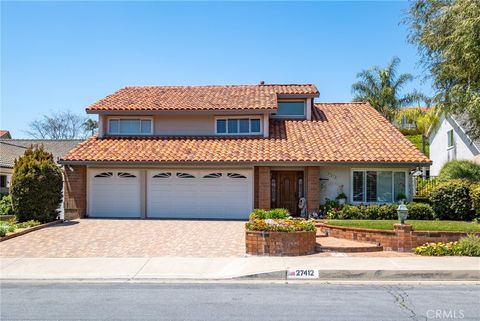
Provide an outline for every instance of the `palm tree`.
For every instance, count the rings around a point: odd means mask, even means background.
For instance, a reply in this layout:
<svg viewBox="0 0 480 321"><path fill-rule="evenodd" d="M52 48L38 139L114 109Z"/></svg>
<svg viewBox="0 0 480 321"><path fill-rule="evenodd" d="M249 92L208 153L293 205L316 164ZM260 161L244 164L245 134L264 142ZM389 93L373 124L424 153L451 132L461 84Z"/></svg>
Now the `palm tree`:
<svg viewBox="0 0 480 321"><path fill-rule="evenodd" d="M83 126L86 132L91 132L91 136L92 134L93 136L98 128L98 121L93 120L91 119L87 119L83 124Z"/></svg>
<svg viewBox="0 0 480 321"><path fill-rule="evenodd" d="M426 155L426 141L431 130L435 128L438 124L440 120L440 109L433 107L423 108L417 107L419 108L410 108L402 109L397 113L396 118L399 124L403 118L407 120L409 124L410 123L414 124L418 131L422 136L422 152Z"/></svg>
<svg viewBox="0 0 480 321"><path fill-rule="evenodd" d="M372 67L371 69L365 70L357 74L358 81L352 85L352 91L354 95L354 101L361 102L368 102L387 119L391 122L395 119L396 114L400 108L419 101L423 99L424 95L416 91L402 95L400 93L403 87L409 82L413 81L414 77L410 74L405 73L401 74L397 77L397 69L400 62L400 58L394 57L388 66L383 69L377 66Z"/></svg>

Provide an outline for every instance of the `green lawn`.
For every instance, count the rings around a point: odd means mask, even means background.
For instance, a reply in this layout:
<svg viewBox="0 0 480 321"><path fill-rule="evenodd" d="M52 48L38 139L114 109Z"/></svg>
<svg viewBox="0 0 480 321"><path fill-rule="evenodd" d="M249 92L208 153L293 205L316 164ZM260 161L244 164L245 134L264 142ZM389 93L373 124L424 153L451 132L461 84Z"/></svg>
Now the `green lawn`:
<svg viewBox="0 0 480 321"><path fill-rule="evenodd" d="M480 224L476 223L457 221L433 221L411 220L407 219L406 223L413 225L413 229L417 231L450 231L473 232L480 232ZM396 220L326 220L327 225L328 224L337 226L354 227L387 230L393 230L393 225L399 222Z"/></svg>

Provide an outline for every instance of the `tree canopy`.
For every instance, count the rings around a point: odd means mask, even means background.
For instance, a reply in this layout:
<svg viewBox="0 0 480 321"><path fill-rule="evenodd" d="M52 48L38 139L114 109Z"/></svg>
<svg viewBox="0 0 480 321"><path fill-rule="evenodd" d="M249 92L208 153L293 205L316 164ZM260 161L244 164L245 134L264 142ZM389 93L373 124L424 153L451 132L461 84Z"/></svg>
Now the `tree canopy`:
<svg viewBox="0 0 480 321"><path fill-rule="evenodd" d="M415 102L418 102L424 98L422 94L415 90L409 93L402 94L403 87L414 79L412 75L407 73L401 74L397 76L397 70L401 60L395 56L386 68L382 68L375 66L367 70L364 70L357 74L358 81L352 85L352 91L354 94L354 101L359 101L368 102L388 120L393 121L400 107L407 106Z"/></svg>
<svg viewBox="0 0 480 321"><path fill-rule="evenodd" d="M91 134L93 134L98 126L97 122L82 116L73 113L69 111L52 112L51 115L43 115L41 119L37 119L29 124L30 129L26 132L33 137L43 139L69 139L84 138Z"/></svg>
<svg viewBox="0 0 480 321"><path fill-rule="evenodd" d="M435 92L433 103L443 111L450 114L467 116L467 133L474 138L480 138L480 0L415 0L410 7L405 23L410 27L409 41L417 46L421 57L421 62L428 72L428 75L432 78Z"/></svg>

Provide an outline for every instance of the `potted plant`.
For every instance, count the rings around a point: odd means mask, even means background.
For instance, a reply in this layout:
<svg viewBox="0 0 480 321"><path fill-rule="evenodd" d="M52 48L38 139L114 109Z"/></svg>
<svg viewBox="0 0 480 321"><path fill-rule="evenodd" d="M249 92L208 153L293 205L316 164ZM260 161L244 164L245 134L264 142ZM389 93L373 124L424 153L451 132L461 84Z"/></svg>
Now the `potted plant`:
<svg viewBox="0 0 480 321"><path fill-rule="evenodd" d="M338 200L339 205L345 205L347 200L347 195L343 192L341 192L336 198L337 202Z"/></svg>
<svg viewBox="0 0 480 321"><path fill-rule="evenodd" d="M401 202L405 202L407 198L405 194L403 193L398 193L396 197L396 201L400 203Z"/></svg>

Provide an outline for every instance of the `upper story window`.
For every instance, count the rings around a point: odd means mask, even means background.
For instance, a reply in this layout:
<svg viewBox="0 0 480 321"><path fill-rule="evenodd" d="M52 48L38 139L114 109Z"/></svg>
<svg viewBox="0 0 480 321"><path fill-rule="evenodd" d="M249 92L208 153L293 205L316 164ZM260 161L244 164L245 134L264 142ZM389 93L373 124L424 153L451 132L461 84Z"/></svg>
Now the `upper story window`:
<svg viewBox="0 0 480 321"><path fill-rule="evenodd" d="M454 133L453 129L447 132L448 148L449 148L453 147L455 142L454 141Z"/></svg>
<svg viewBox="0 0 480 321"><path fill-rule="evenodd" d="M227 135L246 135L261 134L261 123L260 118L250 118L216 118L216 134Z"/></svg>
<svg viewBox="0 0 480 321"><path fill-rule="evenodd" d="M304 118L306 113L305 109L305 101L279 101L278 104L278 108L276 114L274 114L274 117L285 118Z"/></svg>
<svg viewBox="0 0 480 321"><path fill-rule="evenodd" d="M153 134L152 121L151 119L140 119L127 118L123 119L108 119L108 133L111 135L149 135Z"/></svg>

